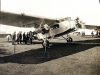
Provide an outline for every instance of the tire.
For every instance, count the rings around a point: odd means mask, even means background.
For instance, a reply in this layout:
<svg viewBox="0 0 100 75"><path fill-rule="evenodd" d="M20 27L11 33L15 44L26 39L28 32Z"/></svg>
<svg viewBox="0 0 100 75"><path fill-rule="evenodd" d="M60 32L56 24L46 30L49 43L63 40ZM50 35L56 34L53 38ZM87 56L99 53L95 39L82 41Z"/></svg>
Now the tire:
<svg viewBox="0 0 100 75"><path fill-rule="evenodd" d="M68 37L67 40L67 42L73 42L73 39L70 37Z"/></svg>

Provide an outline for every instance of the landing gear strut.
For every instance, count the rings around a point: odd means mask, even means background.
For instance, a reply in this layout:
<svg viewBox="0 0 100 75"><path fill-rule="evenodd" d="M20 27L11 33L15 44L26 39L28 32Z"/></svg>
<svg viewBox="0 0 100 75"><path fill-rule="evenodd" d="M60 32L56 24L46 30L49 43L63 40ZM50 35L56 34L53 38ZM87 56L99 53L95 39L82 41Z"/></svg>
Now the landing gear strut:
<svg viewBox="0 0 100 75"><path fill-rule="evenodd" d="M67 38L66 39L63 35L62 37L68 42L73 42L73 39L69 36L67 34Z"/></svg>

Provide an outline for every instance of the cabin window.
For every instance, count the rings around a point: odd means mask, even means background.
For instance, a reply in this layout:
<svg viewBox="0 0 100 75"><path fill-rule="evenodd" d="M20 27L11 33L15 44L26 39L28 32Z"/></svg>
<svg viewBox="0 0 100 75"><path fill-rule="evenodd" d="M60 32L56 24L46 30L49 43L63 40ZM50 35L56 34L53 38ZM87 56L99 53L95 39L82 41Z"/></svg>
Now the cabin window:
<svg viewBox="0 0 100 75"><path fill-rule="evenodd" d="M51 26L51 29L55 29L59 28L59 24L58 24Z"/></svg>

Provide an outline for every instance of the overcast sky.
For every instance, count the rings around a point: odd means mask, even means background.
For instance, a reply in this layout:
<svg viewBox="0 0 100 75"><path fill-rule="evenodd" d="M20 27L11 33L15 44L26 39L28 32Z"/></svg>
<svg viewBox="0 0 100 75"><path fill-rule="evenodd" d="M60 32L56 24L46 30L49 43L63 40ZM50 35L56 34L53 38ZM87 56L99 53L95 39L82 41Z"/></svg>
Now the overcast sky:
<svg viewBox="0 0 100 75"><path fill-rule="evenodd" d="M98 25L100 25L100 5L99 0L1 0L1 11L3 11L15 13L25 13L26 15L35 16L42 16L50 18L56 18L54 19L64 17L70 17L72 18L81 17L79 18L87 24L90 24L95 25L93 24Z"/></svg>

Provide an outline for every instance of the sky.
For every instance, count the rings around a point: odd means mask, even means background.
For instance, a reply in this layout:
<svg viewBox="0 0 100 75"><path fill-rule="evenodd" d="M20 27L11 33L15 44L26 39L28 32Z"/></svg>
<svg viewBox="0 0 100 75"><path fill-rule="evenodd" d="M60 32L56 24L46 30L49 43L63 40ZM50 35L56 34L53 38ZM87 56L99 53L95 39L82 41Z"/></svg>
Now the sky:
<svg viewBox="0 0 100 75"><path fill-rule="evenodd" d="M4 11L14 13L20 14L23 13L26 15L33 16L40 16L54 19L67 17L71 17L72 19L76 19L74 18L78 17L84 22L86 23L84 24L100 25L100 5L99 0L1 0L1 11Z"/></svg>

